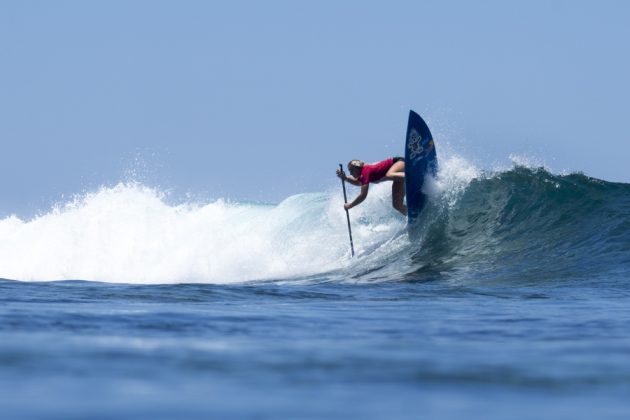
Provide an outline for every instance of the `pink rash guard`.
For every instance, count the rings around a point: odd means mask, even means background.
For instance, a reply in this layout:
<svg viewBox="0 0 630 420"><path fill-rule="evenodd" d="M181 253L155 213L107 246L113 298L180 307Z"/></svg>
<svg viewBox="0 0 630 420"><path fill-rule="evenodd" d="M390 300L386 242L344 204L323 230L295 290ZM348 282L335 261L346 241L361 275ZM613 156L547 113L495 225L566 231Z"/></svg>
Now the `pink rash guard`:
<svg viewBox="0 0 630 420"><path fill-rule="evenodd" d="M382 161L376 163L370 164L364 164L359 179L361 185L365 185L371 183L376 183L380 182L387 172L390 169L394 162L394 158L389 158Z"/></svg>

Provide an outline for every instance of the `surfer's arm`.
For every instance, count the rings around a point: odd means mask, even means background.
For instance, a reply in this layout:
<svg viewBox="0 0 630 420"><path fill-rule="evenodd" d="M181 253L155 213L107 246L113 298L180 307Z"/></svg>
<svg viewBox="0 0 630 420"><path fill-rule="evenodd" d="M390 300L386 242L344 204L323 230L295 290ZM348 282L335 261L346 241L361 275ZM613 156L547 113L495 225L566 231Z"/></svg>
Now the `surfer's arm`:
<svg viewBox="0 0 630 420"><path fill-rule="evenodd" d="M349 176L339 169L337 169L336 173L339 178L353 185L357 186L361 186L361 184L358 179L354 178L353 176Z"/></svg>
<svg viewBox="0 0 630 420"><path fill-rule="evenodd" d="M363 184L365 185L361 185L361 189L359 195L351 202L344 205L344 209L348 210L364 201L368 194L369 186L369 184Z"/></svg>

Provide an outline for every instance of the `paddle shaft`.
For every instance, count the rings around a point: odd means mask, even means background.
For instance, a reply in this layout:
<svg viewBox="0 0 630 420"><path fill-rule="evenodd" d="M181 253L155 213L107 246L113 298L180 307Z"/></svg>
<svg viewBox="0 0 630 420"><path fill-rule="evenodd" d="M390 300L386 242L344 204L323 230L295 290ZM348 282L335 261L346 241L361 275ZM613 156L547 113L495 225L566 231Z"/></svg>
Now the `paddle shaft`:
<svg viewBox="0 0 630 420"><path fill-rule="evenodd" d="M347 223L348 229L351 248L351 252L352 258L354 255L353 239L352 236L351 227L349 215L349 212L346 208ZM342 177L341 180L342 184L344 199L344 203L347 204L347 197L345 185L345 181ZM339 164L341 172L343 173L343 165Z"/></svg>

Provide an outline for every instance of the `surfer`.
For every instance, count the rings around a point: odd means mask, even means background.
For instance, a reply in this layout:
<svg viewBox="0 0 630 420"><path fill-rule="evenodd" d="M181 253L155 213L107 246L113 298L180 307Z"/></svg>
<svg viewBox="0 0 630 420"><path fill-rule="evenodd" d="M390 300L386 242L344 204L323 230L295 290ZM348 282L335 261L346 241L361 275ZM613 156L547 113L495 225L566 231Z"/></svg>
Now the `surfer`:
<svg viewBox="0 0 630 420"><path fill-rule="evenodd" d="M370 183L378 183L384 181L393 181L392 188L392 204L394 208L404 215L407 215L407 208L403 202L405 195L405 162L403 157L394 157L372 164L368 164L359 160L353 160L349 162L347 166L351 176L346 175L340 168L336 172L338 177L352 184L361 188L357 197L350 203L344 204L344 208L348 210L364 201L368 194L369 186Z"/></svg>

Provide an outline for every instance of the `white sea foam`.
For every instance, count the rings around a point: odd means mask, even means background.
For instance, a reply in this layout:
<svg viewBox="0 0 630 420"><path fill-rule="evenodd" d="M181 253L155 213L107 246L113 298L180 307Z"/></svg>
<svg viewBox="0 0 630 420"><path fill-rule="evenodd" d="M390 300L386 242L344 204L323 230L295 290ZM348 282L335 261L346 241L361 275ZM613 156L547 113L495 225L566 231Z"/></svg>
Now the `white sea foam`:
<svg viewBox="0 0 630 420"><path fill-rule="evenodd" d="M551 167L542 159L538 157L530 155L514 154L510 154L509 159L512 163L513 166L530 168L531 169L542 168L552 173Z"/></svg>
<svg viewBox="0 0 630 420"><path fill-rule="evenodd" d="M427 184L432 188L427 192L431 196L441 195L447 204L453 206L472 180L480 176L479 169L462 157L455 154L439 161L440 167L437 179L434 183Z"/></svg>
<svg viewBox="0 0 630 420"><path fill-rule="evenodd" d="M170 203L167 195L158 190L135 183L120 183L76 198L28 221L12 216L0 220L0 277L24 281L73 279L133 283L179 283L183 282L226 283L268 279L286 279L332 271L352 269L354 265L365 267L368 258L385 258L389 252L397 252L402 244L397 238L405 234L405 219L391 207L391 183L373 185L365 202L350 211L355 248L357 258L350 259L348 232L340 188L327 192L294 195L276 205L251 204L226 201ZM440 161L441 169L434 194L449 194L466 184L476 173L462 158L454 157ZM351 200L359 190L349 185L348 196Z"/></svg>
<svg viewBox="0 0 630 420"><path fill-rule="evenodd" d="M261 279L284 278L313 274L342 267L347 263L349 249L343 203L340 192L293 195L277 205L244 204L219 200L204 204L190 203L171 205L160 191L139 184L121 184L81 196L31 220L25 221L13 216L0 220L0 277L21 280L49 280L72 279L135 283L168 283L191 282L224 283ZM353 213L355 239L359 252L373 242L384 241L391 232L388 224L392 210L384 207L385 191L375 187L368 201ZM386 219L380 225L378 218Z"/></svg>

